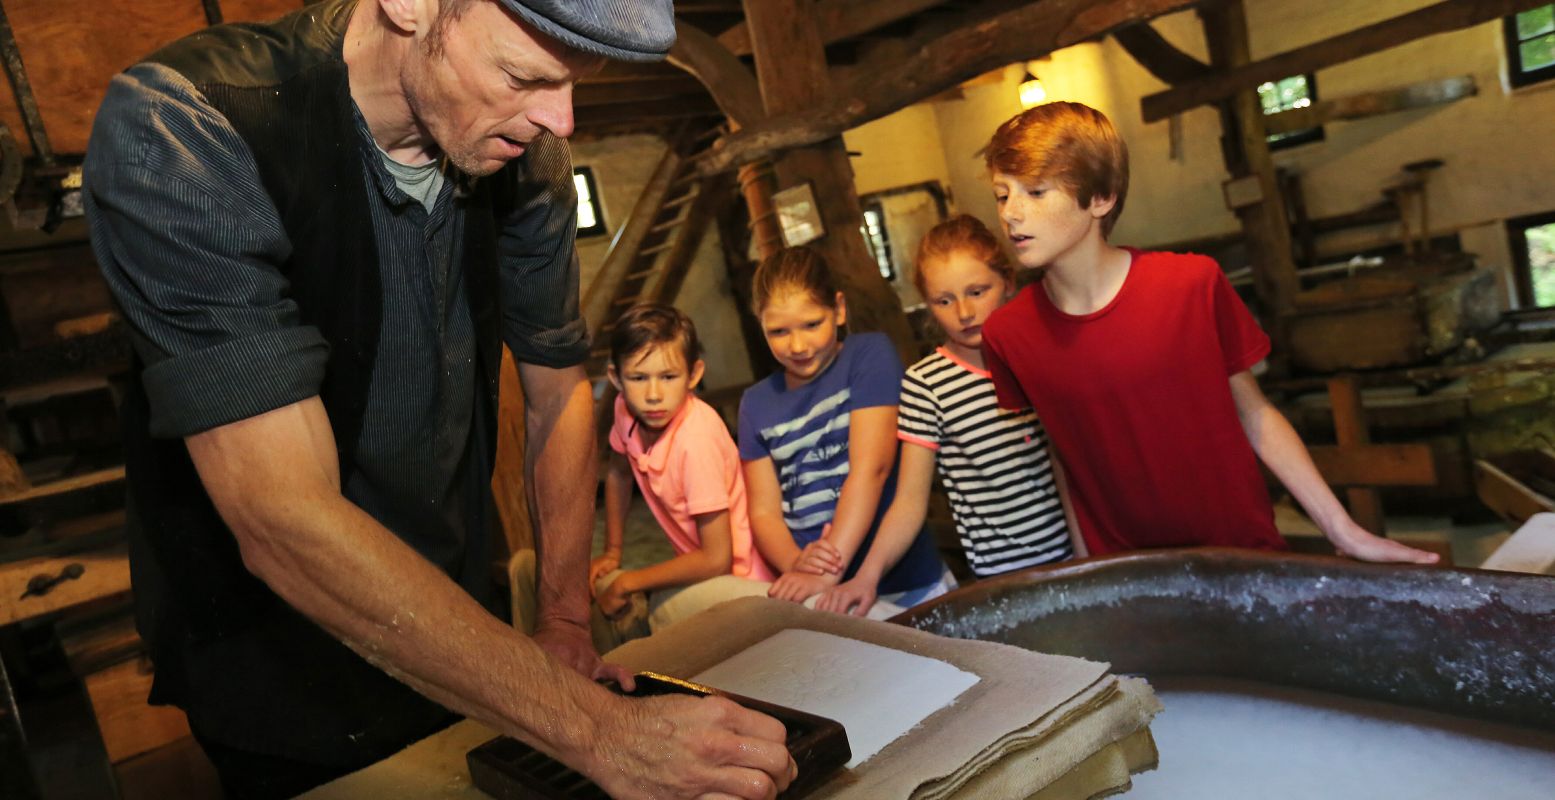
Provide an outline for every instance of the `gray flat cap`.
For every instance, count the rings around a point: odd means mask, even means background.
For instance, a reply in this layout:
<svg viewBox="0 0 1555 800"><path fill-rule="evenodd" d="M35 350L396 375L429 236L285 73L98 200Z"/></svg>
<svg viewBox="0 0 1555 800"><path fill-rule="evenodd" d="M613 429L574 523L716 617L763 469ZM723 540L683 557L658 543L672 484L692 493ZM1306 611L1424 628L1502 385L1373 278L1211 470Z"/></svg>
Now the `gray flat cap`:
<svg viewBox="0 0 1555 800"><path fill-rule="evenodd" d="M672 0L500 0L502 5L544 33L577 50L618 60L635 61L651 61L664 59L676 39Z"/></svg>

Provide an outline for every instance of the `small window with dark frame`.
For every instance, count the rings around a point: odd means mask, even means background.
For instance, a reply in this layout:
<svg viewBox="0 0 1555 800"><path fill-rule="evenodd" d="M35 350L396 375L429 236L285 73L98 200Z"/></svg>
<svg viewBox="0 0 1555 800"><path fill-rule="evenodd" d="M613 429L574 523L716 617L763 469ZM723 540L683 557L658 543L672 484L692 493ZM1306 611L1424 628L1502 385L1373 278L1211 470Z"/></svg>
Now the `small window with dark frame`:
<svg viewBox="0 0 1555 800"><path fill-rule="evenodd" d="M1522 12L1504 19L1510 81L1513 86L1522 86L1555 78L1555 4L1549 4Z"/></svg>
<svg viewBox="0 0 1555 800"><path fill-rule="evenodd" d="M1314 75L1305 74L1265 83L1256 87L1264 115L1268 115L1308 107L1317 101L1317 88ZM1267 140L1271 150L1281 149L1324 139L1324 131L1321 125L1315 127L1269 135Z"/></svg>
<svg viewBox="0 0 1555 800"><path fill-rule="evenodd" d="M1541 214L1507 220L1514 270L1514 280L1517 286L1520 307L1555 308L1555 210Z"/></svg>
<svg viewBox="0 0 1555 800"><path fill-rule="evenodd" d="M863 223L861 231L882 276L889 281L895 281L895 271L892 264L891 245L885 222L883 206L877 202L865 206L863 210Z"/></svg>
<svg viewBox="0 0 1555 800"><path fill-rule="evenodd" d="M574 167L573 175L578 201L577 226L576 237L583 238L601 236L607 232L599 195L591 168L586 166Z"/></svg>

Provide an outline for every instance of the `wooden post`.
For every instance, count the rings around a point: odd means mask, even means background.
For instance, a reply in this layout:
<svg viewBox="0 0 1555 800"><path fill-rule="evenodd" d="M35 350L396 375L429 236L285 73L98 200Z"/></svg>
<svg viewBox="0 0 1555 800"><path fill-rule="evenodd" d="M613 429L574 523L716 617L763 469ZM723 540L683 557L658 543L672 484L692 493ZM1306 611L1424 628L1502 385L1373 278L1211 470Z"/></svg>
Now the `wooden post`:
<svg viewBox="0 0 1555 800"><path fill-rule="evenodd" d="M1265 322L1274 340L1276 356L1283 356L1288 350L1285 317L1292 309L1299 284L1292 256L1288 216L1266 138L1261 104L1255 90L1238 91L1228 105L1221 105L1225 158L1232 180L1228 187L1239 183L1247 187L1249 196L1236 200L1228 190L1228 201L1242 222L1257 293L1266 314ZM1200 10L1214 66L1218 69L1232 69L1250 60L1246 20L1241 0L1228 1Z"/></svg>
<svg viewBox="0 0 1555 800"><path fill-rule="evenodd" d="M1328 380L1328 386L1337 443L1341 449L1351 447L1367 445L1369 441L1359 390L1353 376L1339 376ZM1348 488L1346 492L1350 514L1361 527L1378 535L1385 535L1385 522L1378 490L1374 488Z"/></svg>
<svg viewBox="0 0 1555 800"><path fill-rule="evenodd" d="M738 172L740 189L749 211L751 237L756 246L758 259L764 259L778 252L783 246L781 229L771 197L776 189L776 179L770 162L761 161L742 165Z"/></svg>
<svg viewBox="0 0 1555 800"><path fill-rule="evenodd" d="M532 523L528 508L524 470L525 458L525 404L522 386L517 373L516 362L504 345L500 369L497 448L492 480L492 488L508 554L524 549L533 549L535 540Z"/></svg>
<svg viewBox="0 0 1555 800"><path fill-rule="evenodd" d="M810 182L827 234L811 245L825 257L847 299L849 328L856 331L883 331L892 338L906 363L916 359L916 344L896 294L880 274L861 233L863 219L850 164L840 136L788 152L773 163L779 188ZM816 25L814 4L805 0L743 0L764 107L768 117L826 105L831 99L830 79L821 38Z"/></svg>

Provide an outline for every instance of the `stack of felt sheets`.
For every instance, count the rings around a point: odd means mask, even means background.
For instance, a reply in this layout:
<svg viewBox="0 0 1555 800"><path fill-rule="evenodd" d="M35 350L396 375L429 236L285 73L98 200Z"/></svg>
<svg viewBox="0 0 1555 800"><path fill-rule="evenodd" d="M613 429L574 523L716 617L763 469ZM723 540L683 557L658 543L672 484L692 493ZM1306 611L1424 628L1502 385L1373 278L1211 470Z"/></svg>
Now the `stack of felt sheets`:
<svg viewBox="0 0 1555 800"><path fill-rule="evenodd" d="M635 671L658 672L835 719L847 730L854 758L845 771L811 795L822 798L1040 798L1047 800L1100 797L1127 789L1131 774L1154 766L1158 756L1147 725L1161 706L1144 680L1111 675L1106 664L1034 652L996 643L950 639L896 625L807 610L792 603L748 597L720 605L647 638L631 642L604 656Z"/></svg>

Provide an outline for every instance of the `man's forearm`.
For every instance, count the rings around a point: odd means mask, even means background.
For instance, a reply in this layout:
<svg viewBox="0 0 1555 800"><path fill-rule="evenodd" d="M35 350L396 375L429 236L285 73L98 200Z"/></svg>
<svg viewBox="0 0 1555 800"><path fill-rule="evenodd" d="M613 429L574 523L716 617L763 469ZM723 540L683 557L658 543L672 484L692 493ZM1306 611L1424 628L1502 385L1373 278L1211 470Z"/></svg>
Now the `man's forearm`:
<svg viewBox="0 0 1555 800"><path fill-rule="evenodd" d="M320 443L329 441L327 418L316 398L189 438L189 451L210 496L236 538L246 567L289 604L370 661L440 704L567 759L585 752L592 732L588 716L613 702L609 695L568 670L527 639L492 616L443 573L339 493L332 450Z"/></svg>
<svg viewBox="0 0 1555 800"><path fill-rule="evenodd" d="M539 621L565 621L587 628L590 596L587 577L594 519L594 493L597 482L593 405L587 379L581 367L553 370L525 365L519 368L525 380L526 414L526 480L537 523L536 542L539 565L538 597Z"/></svg>

